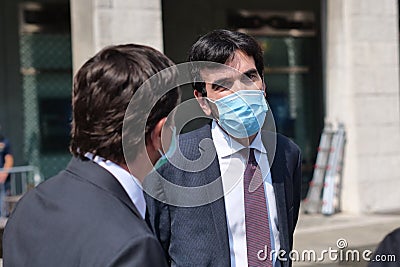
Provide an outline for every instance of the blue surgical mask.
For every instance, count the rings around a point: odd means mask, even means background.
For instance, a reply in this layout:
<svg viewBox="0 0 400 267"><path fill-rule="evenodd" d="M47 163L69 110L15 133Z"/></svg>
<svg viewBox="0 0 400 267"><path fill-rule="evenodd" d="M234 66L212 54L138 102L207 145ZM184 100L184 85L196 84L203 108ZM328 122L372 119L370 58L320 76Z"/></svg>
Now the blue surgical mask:
<svg viewBox="0 0 400 267"><path fill-rule="evenodd" d="M177 148L176 141L176 127L171 127L172 133L171 142L167 152L165 154L160 150L162 149L158 149L158 153L159 152L161 156L155 164L153 168L158 169L166 163L168 162L168 161L175 152Z"/></svg>
<svg viewBox="0 0 400 267"><path fill-rule="evenodd" d="M211 102L215 104L219 113L219 117L217 120L220 126L230 135L236 138L246 138L255 134L258 132L264 123L268 109L263 90L241 90L215 101L209 100Z"/></svg>

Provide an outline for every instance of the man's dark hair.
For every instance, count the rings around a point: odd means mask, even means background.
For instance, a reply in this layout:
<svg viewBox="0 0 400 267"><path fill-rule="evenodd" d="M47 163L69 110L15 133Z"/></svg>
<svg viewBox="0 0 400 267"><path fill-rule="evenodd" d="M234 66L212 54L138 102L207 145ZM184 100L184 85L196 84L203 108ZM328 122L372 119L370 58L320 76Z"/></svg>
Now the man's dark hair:
<svg viewBox="0 0 400 267"><path fill-rule="evenodd" d="M144 138L148 138L157 123L174 109L180 99L180 93L179 88L175 86L167 94L161 94L159 88L171 84L175 84L177 69L168 67L174 66L173 62L160 52L150 47L133 44L128 44L108 47L99 52L82 66L74 78L73 93L72 97L73 113L70 150L73 155L83 158L87 152L97 155L120 164L125 164L122 142L122 132L125 113L132 98L140 86L153 75L167 68L170 68L163 73L161 84L154 86L148 86L137 95L135 95L135 103L141 103L130 109L129 122L132 128L138 128L135 132L133 138L130 130L131 137L130 148L137 150ZM147 103L156 103L147 119L144 109ZM142 127L140 130L139 125L145 125L145 134Z"/></svg>
<svg viewBox="0 0 400 267"><path fill-rule="evenodd" d="M199 38L199 39L192 47L189 53L189 61L209 61L223 64L232 59L236 50L240 50L244 52L249 56L254 58L256 68L259 75L263 78L264 67L263 54L260 46L254 38L246 34L222 29L215 30ZM197 81L203 81L200 75L200 69L194 65L191 70L192 77L195 81L192 85L197 91L202 92L205 96L205 82L195 82Z"/></svg>

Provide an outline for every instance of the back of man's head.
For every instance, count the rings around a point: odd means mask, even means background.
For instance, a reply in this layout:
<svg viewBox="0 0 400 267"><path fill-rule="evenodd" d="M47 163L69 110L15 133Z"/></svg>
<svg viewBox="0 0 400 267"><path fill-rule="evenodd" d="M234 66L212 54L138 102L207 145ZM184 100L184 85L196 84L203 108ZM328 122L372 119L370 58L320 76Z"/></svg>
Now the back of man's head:
<svg viewBox="0 0 400 267"><path fill-rule="evenodd" d="M197 42L193 44L189 53L188 61L206 61L224 64L233 59L236 50L242 51L254 59L258 74L263 78L264 67L263 54L260 46L254 38L244 33L221 29L210 32L199 38ZM192 76L195 81L201 81L200 70L196 66L191 70ZM198 82L193 84L194 88L195 89L200 92L204 92L204 83Z"/></svg>
<svg viewBox="0 0 400 267"><path fill-rule="evenodd" d="M125 164L122 143L122 131L125 112L133 96L146 80L158 72L175 65L172 61L160 52L150 47L132 44L107 47L98 53L84 64L75 76L74 81L72 102L73 106L73 114L70 149L73 154L82 158L89 152L120 164ZM130 123L134 123L146 125L146 129L139 129L132 138L131 148L135 151L135 146L139 146L143 140L151 133L157 122L168 115L178 103L180 97L179 88L174 88L161 97L156 88L147 87L144 95L135 95L135 98L139 103L141 99L146 100L153 98L158 100L148 117L143 115L142 106L132 107L130 117ZM165 84L173 84L177 74L175 68L170 68L169 72L162 77Z"/></svg>

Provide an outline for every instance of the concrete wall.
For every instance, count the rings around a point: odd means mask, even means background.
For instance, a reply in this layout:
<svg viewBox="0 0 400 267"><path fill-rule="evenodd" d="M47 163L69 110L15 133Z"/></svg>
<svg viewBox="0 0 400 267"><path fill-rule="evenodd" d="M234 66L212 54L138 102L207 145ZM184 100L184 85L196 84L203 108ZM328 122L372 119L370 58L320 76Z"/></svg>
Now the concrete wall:
<svg viewBox="0 0 400 267"><path fill-rule="evenodd" d="M397 0L327 0L327 33L326 104L327 118L334 122L345 122L348 137L346 149L343 185L343 209L354 213L367 212L381 212L393 210L400 210L400 195L398 191L400 187L400 131L399 76L399 25Z"/></svg>
<svg viewBox="0 0 400 267"><path fill-rule="evenodd" d="M144 1L140 0L71 0L71 13L74 72L88 59L105 46L115 44L132 43L136 43L148 45L162 51L163 49L162 29L161 6L161 0L148 0Z"/></svg>

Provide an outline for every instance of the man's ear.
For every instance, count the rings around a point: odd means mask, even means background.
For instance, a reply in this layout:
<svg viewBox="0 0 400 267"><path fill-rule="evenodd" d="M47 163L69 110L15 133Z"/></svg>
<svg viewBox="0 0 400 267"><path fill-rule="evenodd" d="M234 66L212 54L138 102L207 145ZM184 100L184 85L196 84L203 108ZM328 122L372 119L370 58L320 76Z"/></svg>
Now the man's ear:
<svg viewBox="0 0 400 267"><path fill-rule="evenodd" d="M167 119L167 117L165 117L159 121L155 126L150 136L150 143L146 144L149 145L150 145L154 151L156 151L160 149L162 149L162 141L161 136L162 130L164 126Z"/></svg>
<svg viewBox="0 0 400 267"><path fill-rule="evenodd" d="M203 94L200 92L196 90L194 90L194 95L199 104L203 111L207 116L210 116L211 114L211 109L207 101L206 97L203 97Z"/></svg>

